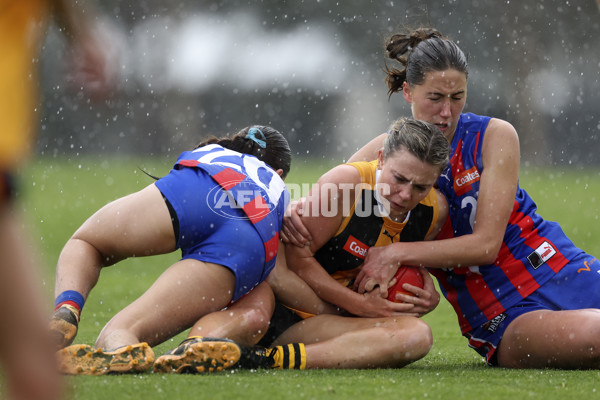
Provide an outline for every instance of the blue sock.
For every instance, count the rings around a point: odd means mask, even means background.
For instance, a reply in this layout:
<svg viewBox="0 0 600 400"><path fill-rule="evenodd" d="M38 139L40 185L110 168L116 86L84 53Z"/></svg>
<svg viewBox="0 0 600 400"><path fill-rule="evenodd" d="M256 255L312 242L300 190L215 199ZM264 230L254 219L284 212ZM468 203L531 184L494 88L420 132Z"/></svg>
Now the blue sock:
<svg viewBox="0 0 600 400"><path fill-rule="evenodd" d="M76 291L68 290L63 292L56 297L55 304L55 311L59 309L60 307L65 306L75 313L78 320L80 319L81 311L84 305L85 301L83 295Z"/></svg>

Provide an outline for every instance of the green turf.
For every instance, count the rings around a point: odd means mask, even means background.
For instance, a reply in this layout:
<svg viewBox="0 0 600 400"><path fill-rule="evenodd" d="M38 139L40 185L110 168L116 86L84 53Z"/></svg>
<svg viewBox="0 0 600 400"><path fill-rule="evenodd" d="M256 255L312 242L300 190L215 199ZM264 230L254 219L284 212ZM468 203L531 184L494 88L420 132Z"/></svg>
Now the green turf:
<svg viewBox="0 0 600 400"><path fill-rule="evenodd" d="M600 398L600 375L599 371L509 370L488 368L460 335L454 313L444 299L440 306L424 318L432 327L435 345L425 358L403 369L366 371L357 370L289 371L242 371L206 376L168 376L149 373L138 375L87 377L68 377L67 382L73 399L238 399L345 399L349 398L416 399L519 399L538 398L551 399ZM80 157L74 160L60 159L39 159L23 172L20 198L34 239L50 310L53 294L54 265L65 241L84 220L105 203L143 187L152 181L138 167L158 176L165 174L173 163L173 159L132 159L106 158L98 159ZM561 222L564 230L580 247L593 254L600 254L598 213L600 200L600 174L594 171L546 169L542 170L522 170L521 185L534 196L544 217ZM174 255L128 260L105 270L85 306L77 342L92 343L102 327L117 311L140 295L169 264L178 258ZM311 183L329 166L322 162L295 160L294 169L287 180L291 183ZM155 348L157 355L175 346L183 338L179 336Z"/></svg>

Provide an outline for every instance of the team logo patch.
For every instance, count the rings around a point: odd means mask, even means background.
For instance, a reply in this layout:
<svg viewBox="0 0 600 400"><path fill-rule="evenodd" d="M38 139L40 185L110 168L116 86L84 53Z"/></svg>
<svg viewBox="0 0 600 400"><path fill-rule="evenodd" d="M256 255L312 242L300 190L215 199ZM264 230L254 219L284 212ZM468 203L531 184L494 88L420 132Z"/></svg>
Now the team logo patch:
<svg viewBox="0 0 600 400"><path fill-rule="evenodd" d="M482 327L491 333L495 333L499 326L501 322L503 322L506 318L507 317L506 313L502 313L485 323Z"/></svg>
<svg viewBox="0 0 600 400"><path fill-rule="evenodd" d="M346 251L359 258L364 260L366 256L369 246L363 243L351 235L350 234L343 248Z"/></svg>
<svg viewBox="0 0 600 400"><path fill-rule="evenodd" d="M552 257L556 254L556 250L551 244L545 241L533 252L527 256L527 258L534 269L538 268L546 262Z"/></svg>

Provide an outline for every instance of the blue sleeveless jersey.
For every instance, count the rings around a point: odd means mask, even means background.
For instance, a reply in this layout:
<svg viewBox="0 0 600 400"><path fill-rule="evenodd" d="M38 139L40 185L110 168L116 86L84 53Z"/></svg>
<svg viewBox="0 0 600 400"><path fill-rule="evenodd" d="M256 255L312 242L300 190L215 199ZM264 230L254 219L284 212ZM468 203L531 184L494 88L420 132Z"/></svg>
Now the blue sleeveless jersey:
<svg viewBox="0 0 600 400"><path fill-rule="evenodd" d="M543 220L536 212L536 205L527 193L518 187L513 207L500 250L494 263L489 265L469 266L446 269L429 269L439 281L443 294L456 310L462 332L467 332L492 319L535 291L558 272L572 259L583 251L574 246L557 223ZM437 238L443 239L472 233L477 206L480 179L483 168L481 150L486 128L490 118L467 113L461 115L451 146L451 161L437 181L439 188L446 197L449 205L449 222Z"/></svg>
<svg viewBox="0 0 600 400"><path fill-rule="evenodd" d="M289 198L289 194L282 179L272 168L252 155L239 153L214 144L181 153L174 168L189 167L201 168L209 174L230 197L237 206L242 209L261 237L265 247L265 267L261 281L265 279L274 266L279 244L279 232L282 226L283 216ZM236 218L231 216L222 215L226 218Z"/></svg>

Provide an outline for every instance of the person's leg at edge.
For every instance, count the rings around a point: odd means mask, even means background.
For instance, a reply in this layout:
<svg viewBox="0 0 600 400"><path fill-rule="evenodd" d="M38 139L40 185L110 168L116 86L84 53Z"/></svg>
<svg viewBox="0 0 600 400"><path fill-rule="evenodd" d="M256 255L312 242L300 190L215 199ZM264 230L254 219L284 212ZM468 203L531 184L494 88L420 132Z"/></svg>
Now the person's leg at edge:
<svg viewBox="0 0 600 400"><path fill-rule="evenodd" d="M579 310L557 311L539 310L526 313L516 318L507 328L498 347L496 354L499 366L510 368L563 368L567 369L590 368L600 368L600 309L583 309Z"/></svg>
<svg viewBox="0 0 600 400"><path fill-rule="evenodd" d="M336 316L323 314L301 321L284 332L274 343L272 347L292 343L304 343L306 354L306 368L397 368L402 367L423 357L428 353L432 345L432 333L430 328L423 320L413 317L365 318Z"/></svg>
<svg viewBox="0 0 600 400"><path fill-rule="evenodd" d="M37 272L31 259L29 251L25 246L27 236L19 228L21 219L15 216L12 209L4 203L0 195L0 253L2 257L0 264L0 307L4 320L3 326L0 330L0 361L3 367L3 379L6 383L2 388L2 396L11 399L59 399L63 385L56 368L51 340L44 328L47 321L46 312L42 298L42 289L38 282Z"/></svg>

